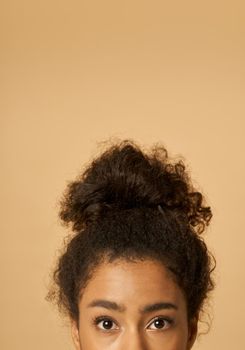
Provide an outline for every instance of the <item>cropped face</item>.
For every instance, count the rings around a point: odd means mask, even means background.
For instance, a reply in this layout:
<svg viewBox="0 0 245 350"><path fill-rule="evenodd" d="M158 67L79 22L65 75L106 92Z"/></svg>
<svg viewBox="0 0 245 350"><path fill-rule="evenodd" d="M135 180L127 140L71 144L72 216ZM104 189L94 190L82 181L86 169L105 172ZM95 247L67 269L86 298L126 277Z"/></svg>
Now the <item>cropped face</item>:
<svg viewBox="0 0 245 350"><path fill-rule="evenodd" d="M128 262L124 260L119 260L112 263L104 263L97 268L85 289L79 304L79 326L72 320L72 335L76 350L175 350L187 350L191 348L195 340L197 329L197 320L187 321L187 311L185 299L180 288L176 285L167 269L160 263L150 260L134 262Z"/></svg>

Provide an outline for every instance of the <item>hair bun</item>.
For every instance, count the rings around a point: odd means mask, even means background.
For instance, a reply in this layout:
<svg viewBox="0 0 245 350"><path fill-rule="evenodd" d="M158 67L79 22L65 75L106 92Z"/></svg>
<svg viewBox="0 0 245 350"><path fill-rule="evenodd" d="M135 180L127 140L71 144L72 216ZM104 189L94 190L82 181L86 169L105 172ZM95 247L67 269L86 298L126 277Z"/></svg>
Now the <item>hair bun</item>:
<svg viewBox="0 0 245 350"><path fill-rule="evenodd" d="M178 211L180 215L185 215L192 226L197 226L198 233L201 233L204 229L205 224L208 224L212 216L210 207L202 207L203 197L201 193L194 190L188 175L185 169L185 165L181 160L175 163L170 162L167 151L162 145L155 144L152 148L149 154L144 153L134 141L130 140L124 140L116 144L112 145L98 157L92 161L82 174L74 181L69 183L61 201L60 217L65 224L72 223L73 230L77 232L104 215L106 211L116 209L120 210L141 207L156 207L160 204L162 208L166 208Z"/></svg>

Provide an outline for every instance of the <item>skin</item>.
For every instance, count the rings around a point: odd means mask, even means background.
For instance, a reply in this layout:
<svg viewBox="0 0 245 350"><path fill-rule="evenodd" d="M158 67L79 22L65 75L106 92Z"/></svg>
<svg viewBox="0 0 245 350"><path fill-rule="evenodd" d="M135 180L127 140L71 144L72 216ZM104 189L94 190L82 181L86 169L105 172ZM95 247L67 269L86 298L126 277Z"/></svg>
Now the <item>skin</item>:
<svg viewBox="0 0 245 350"><path fill-rule="evenodd" d="M170 272L159 262L149 260L130 262L121 260L111 263L103 263L95 271L92 278L85 288L79 303L79 325L71 319L72 336L76 350L187 350L191 349L197 335L197 317L188 322L185 298L182 292L171 276ZM163 303L154 309L142 311L146 305ZM102 302L100 300L112 302L113 304Z"/></svg>

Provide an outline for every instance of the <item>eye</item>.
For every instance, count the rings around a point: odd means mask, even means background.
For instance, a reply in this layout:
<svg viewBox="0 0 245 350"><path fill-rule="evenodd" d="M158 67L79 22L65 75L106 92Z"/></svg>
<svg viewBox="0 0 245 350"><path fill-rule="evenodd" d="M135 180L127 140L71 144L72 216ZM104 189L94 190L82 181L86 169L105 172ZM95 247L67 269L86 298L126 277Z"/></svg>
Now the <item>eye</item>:
<svg viewBox="0 0 245 350"><path fill-rule="evenodd" d="M149 324L148 328L154 330L163 330L167 329L172 325L173 321L174 320L164 317L157 317Z"/></svg>
<svg viewBox="0 0 245 350"><path fill-rule="evenodd" d="M94 324L100 329L105 331L109 331L118 329L118 327L114 321L111 318L103 316L101 316L94 319Z"/></svg>

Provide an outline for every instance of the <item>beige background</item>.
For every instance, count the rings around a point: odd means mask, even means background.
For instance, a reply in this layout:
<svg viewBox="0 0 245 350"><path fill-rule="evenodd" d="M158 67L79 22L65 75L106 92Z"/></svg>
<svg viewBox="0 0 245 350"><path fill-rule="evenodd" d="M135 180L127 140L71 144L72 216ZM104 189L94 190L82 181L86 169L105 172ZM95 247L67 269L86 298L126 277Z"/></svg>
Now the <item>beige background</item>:
<svg viewBox="0 0 245 350"><path fill-rule="evenodd" d="M69 331L52 307L44 300L49 272L66 231L59 224L57 216L57 202L68 180L72 180L85 162L98 152L97 143L110 137L132 138L148 147L157 141L165 144L171 155L183 155L194 179L204 192L213 210L214 216L207 234L208 241L218 260L217 285L213 303L214 322L211 331L196 343L195 350L214 349L245 349L244 326L245 305L244 256L245 235L243 231L244 209L244 154L245 148L244 89L245 85L244 14L244 1L144 1L132 0L120 1L96 0L64 1L2 0L0 13L1 33L0 73L1 79L0 103L1 121L1 204L0 267L1 271L0 326L0 348L6 350L72 349Z"/></svg>

